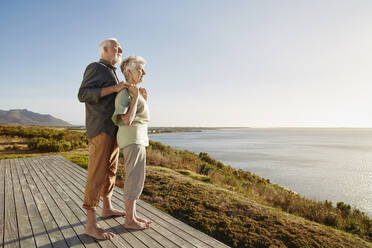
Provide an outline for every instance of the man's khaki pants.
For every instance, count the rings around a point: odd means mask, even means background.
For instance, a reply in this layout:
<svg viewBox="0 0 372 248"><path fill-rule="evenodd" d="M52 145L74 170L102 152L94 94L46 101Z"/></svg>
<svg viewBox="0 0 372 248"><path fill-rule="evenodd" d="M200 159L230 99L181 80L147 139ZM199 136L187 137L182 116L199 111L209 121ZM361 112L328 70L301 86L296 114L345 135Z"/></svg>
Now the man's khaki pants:
<svg viewBox="0 0 372 248"><path fill-rule="evenodd" d="M96 136L88 140L88 151L89 155L88 164L88 173L85 190L83 209L91 210L95 210L99 203L99 196L108 197L112 195L115 183L116 173L118 165L119 151L116 138L105 133L101 133Z"/></svg>

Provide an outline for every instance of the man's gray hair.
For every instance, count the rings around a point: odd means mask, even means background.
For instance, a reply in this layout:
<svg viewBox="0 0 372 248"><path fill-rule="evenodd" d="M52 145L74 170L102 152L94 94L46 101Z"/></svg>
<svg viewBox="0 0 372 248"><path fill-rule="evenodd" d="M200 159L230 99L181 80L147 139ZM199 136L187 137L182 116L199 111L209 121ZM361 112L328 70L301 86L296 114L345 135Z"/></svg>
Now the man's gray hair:
<svg viewBox="0 0 372 248"><path fill-rule="evenodd" d="M118 40L115 38L109 38L104 40L100 43L99 47L100 53L102 57L105 52L104 48L106 47L110 47L112 44L112 42L114 42L118 43Z"/></svg>
<svg viewBox="0 0 372 248"><path fill-rule="evenodd" d="M128 71L130 70L132 71L136 69L139 65L145 65L146 63L146 62L142 57L138 56L130 56L126 58L121 62L120 68L126 79L127 79L128 75Z"/></svg>

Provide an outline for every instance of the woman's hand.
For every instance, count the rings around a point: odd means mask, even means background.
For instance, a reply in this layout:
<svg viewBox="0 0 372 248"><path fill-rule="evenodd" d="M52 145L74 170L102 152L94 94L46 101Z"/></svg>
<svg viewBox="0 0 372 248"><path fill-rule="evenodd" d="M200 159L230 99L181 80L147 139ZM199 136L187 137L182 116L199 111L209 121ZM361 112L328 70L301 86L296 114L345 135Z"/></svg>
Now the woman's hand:
<svg viewBox="0 0 372 248"><path fill-rule="evenodd" d="M140 93L147 102L147 93L146 89L141 87L140 89L139 87L139 91Z"/></svg>
<svg viewBox="0 0 372 248"><path fill-rule="evenodd" d="M127 89L128 89L129 93L134 97L138 97L139 91L138 87L133 85L129 85Z"/></svg>

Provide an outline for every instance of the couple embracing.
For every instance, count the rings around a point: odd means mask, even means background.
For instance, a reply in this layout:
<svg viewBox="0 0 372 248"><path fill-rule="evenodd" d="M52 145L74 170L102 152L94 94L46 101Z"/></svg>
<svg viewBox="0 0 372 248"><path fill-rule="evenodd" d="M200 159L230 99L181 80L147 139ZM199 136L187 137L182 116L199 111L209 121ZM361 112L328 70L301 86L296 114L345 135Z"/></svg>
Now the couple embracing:
<svg viewBox="0 0 372 248"><path fill-rule="evenodd" d="M149 145L147 128L149 120L149 114L147 102L147 90L138 86L142 81L145 74L144 68L145 60L138 56L130 56L121 62L122 49L117 39L111 38L102 41L99 47L101 56L99 62L92 63L87 66L78 95L79 101L84 102L86 109L86 125L89 157L88 164L88 173L85 190L83 207L87 213L86 234L96 239L101 240L110 239L116 235L99 227L96 218L96 210L101 196L103 200L101 217L106 218L120 216L125 216L124 227L128 229L145 229L150 227L151 221L139 218L136 213L136 202L142 192L145 180L146 152L145 147ZM120 211L113 208L111 202L115 181L119 155L119 149L121 149L124 157L125 175L124 196L125 212ZM119 82L116 72L116 64L120 64L120 68L125 77L126 82Z"/></svg>

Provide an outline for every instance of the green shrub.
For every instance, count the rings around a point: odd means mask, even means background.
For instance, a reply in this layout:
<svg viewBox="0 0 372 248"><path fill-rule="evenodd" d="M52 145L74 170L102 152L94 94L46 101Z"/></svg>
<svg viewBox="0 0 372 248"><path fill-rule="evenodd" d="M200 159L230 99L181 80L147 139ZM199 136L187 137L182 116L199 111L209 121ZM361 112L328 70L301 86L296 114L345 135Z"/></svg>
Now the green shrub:
<svg viewBox="0 0 372 248"><path fill-rule="evenodd" d="M214 165L221 169L222 168L226 166L222 163L223 162L218 161L211 157L210 157L208 153L200 152L199 154L199 158L203 161L204 161L212 165Z"/></svg>
<svg viewBox="0 0 372 248"><path fill-rule="evenodd" d="M333 213L328 213L325 217L323 222L324 224L329 226L336 227L339 225L339 222L337 214Z"/></svg>
<svg viewBox="0 0 372 248"><path fill-rule="evenodd" d="M169 154L171 150L171 148L170 147L163 144L159 142L150 141L149 143L149 147L146 149L151 149L158 150L164 153L168 153Z"/></svg>
<svg viewBox="0 0 372 248"><path fill-rule="evenodd" d="M21 150L21 147L16 143L15 142L11 148L11 150Z"/></svg>
<svg viewBox="0 0 372 248"><path fill-rule="evenodd" d="M215 169L213 166L206 162L201 162L200 167L200 169L199 173L205 175L209 175L209 173Z"/></svg>
<svg viewBox="0 0 372 248"><path fill-rule="evenodd" d="M354 219L349 219L347 222L345 229L346 231L357 234L361 234L362 226L360 222L358 220Z"/></svg>
<svg viewBox="0 0 372 248"><path fill-rule="evenodd" d="M29 148L41 151L51 152L55 152L68 151L72 150L73 146L72 147L71 142L66 141L48 140L50 139L40 138L34 138L28 145Z"/></svg>
<svg viewBox="0 0 372 248"><path fill-rule="evenodd" d="M343 203L345 202L338 202L337 205L337 209L339 209L340 210L342 215L345 216L351 215L350 214L351 210L351 206L348 204Z"/></svg>
<svg viewBox="0 0 372 248"><path fill-rule="evenodd" d="M41 138L57 140L58 141L63 140L71 142L72 141L81 141L87 144L87 138L84 132L74 131L69 131L65 130L48 128L38 127L30 127L16 126L0 125L0 133L5 136L28 138Z"/></svg>

